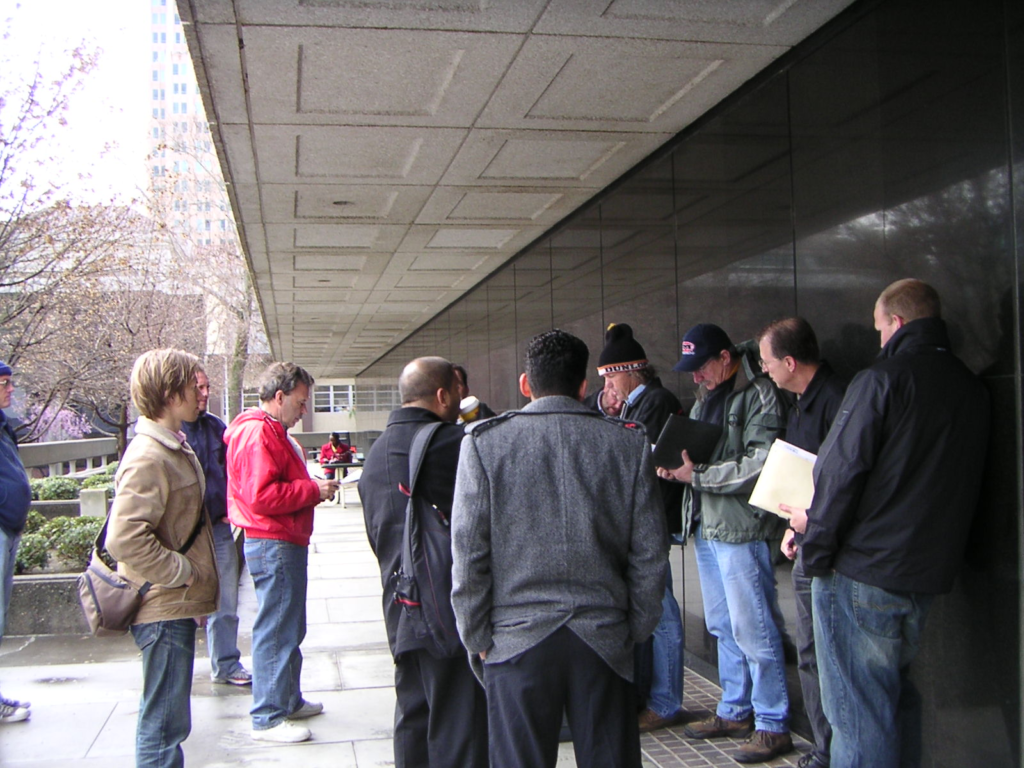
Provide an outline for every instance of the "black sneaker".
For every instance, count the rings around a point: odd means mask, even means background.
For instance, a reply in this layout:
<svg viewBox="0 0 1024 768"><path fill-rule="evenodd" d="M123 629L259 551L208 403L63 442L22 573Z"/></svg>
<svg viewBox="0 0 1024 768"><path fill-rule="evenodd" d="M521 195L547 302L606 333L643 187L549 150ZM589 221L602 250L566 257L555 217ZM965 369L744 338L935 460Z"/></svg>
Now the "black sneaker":
<svg viewBox="0 0 1024 768"><path fill-rule="evenodd" d="M794 748L789 732L779 733L761 730L757 730L740 748L738 752L732 755L733 759L740 763L755 763L766 762L786 753L791 752Z"/></svg>
<svg viewBox="0 0 1024 768"><path fill-rule="evenodd" d="M754 721L752 713L747 718L738 721L730 720L715 716L705 720L685 727L683 732L687 737L695 739L730 738L740 738L748 736L754 731Z"/></svg>

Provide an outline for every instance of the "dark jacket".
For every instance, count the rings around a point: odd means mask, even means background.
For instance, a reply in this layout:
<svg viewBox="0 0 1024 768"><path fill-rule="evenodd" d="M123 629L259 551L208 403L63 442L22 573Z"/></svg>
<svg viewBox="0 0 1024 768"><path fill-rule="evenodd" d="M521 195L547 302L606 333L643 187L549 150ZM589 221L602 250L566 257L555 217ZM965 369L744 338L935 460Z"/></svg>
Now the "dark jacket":
<svg viewBox="0 0 1024 768"><path fill-rule="evenodd" d="M31 501L31 492L25 469L19 456L16 437L4 414L0 409L0 526L14 534L19 533L24 527Z"/></svg>
<svg viewBox="0 0 1024 768"><path fill-rule="evenodd" d="M641 423L646 431L648 440L652 445L656 443L669 416L682 413L682 407L677 397L662 385L660 378L656 377L649 382L633 404L624 404L619 419ZM659 486L664 506L669 533L678 533L682 531L682 488L680 484L658 479ZM596 396L599 390L595 395L593 410L599 410L596 406Z"/></svg>
<svg viewBox="0 0 1024 768"><path fill-rule="evenodd" d="M846 382L834 372L829 364L823 361L802 395L793 401L787 415L785 438L786 442L813 453L817 454L838 412L846 390Z"/></svg>
<svg viewBox="0 0 1024 768"><path fill-rule="evenodd" d="M785 440L791 444L815 454L819 451L839 411L846 388L846 382L836 374L828 363L823 361L802 395L794 400L788 411L786 425ZM803 535L798 533L794 536L798 545L802 542Z"/></svg>
<svg viewBox="0 0 1024 768"><path fill-rule="evenodd" d="M212 522L217 523L225 519L227 514L227 489L226 446L223 439L226 426L222 420L206 411L200 414L195 422L182 422L182 430L185 434L189 444L199 461L205 476L206 484L204 503Z"/></svg>
<svg viewBox="0 0 1024 768"><path fill-rule="evenodd" d="M399 488L399 484L409 487L409 450L416 431L423 426L441 420L433 412L417 407L404 407L391 413L385 431L374 443L365 459L358 485L369 543L379 562L382 584L384 588L383 607L389 643L393 655L429 647L429 643L416 638L403 619L404 615L400 606L393 603L390 578L399 568L408 497ZM464 435L463 427L445 422L436 432L427 449L417 483L417 493L436 506L450 519L461 441ZM445 562L435 564L439 568L451 569L450 550Z"/></svg>
<svg viewBox="0 0 1024 768"><path fill-rule="evenodd" d="M981 381L950 351L945 323L936 317L909 322L892 336L874 365L853 378L842 404L840 413L822 447L814 470L815 494L802 547L805 569L811 575L826 575L831 568L851 579L884 589L936 594L950 591L963 554L970 525L976 509L987 448L990 419L989 397Z"/></svg>

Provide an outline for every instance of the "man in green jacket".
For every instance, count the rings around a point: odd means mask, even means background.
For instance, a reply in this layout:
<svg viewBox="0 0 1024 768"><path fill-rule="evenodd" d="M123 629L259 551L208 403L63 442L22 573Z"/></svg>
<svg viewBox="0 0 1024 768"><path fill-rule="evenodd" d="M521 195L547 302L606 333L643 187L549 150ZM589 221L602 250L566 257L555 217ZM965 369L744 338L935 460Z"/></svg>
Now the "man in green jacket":
<svg viewBox="0 0 1024 768"><path fill-rule="evenodd" d="M768 540L777 537L781 519L751 507L747 501L773 442L785 426L783 408L771 380L753 374L759 367L756 357L741 375L742 355L720 327L705 323L690 329L682 340L682 357L674 370L689 372L700 389L690 417L724 427L709 464L695 464L684 450L682 466L674 470L658 468L659 477L685 483L683 506L684 532L693 534L707 628L718 640L718 665L723 694L713 718L685 727L687 737L699 739L752 736L734 757L740 763L764 762L794 749L788 729L788 700L781 634L772 617L777 597Z"/></svg>

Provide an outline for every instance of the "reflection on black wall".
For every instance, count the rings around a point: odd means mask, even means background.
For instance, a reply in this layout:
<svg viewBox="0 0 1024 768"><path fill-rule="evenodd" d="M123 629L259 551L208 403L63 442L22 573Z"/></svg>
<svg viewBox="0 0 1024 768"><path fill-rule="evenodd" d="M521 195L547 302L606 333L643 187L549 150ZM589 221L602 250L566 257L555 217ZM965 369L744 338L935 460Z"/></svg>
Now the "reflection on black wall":
<svg viewBox="0 0 1024 768"><path fill-rule="evenodd" d="M964 570L953 593L936 601L914 675L925 696L926 766L1007 766L1020 764L1020 530L1024 465L1021 412L1021 275L1024 264L1024 3L1008 0L894 0L865 3L837 20L815 40L678 139L672 150L649 163L363 373L369 376L395 377L404 363L419 354L446 354L468 365L475 392L499 411L523 404L516 385L525 343L534 334L556 325L583 337L597 360L606 323L629 322L668 385L685 401L692 399L692 382L671 372L681 333L696 322L717 322L737 340L749 337L774 318L799 312L816 327L826 358L847 375L870 364L879 347L870 312L882 287L903 276L920 277L938 288L957 353L986 380L996 408L985 495L973 529ZM684 550L682 597L690 657L713 662L714 647L705 630L689 548ZM779 573L784 595L789 574Z"/></svg>

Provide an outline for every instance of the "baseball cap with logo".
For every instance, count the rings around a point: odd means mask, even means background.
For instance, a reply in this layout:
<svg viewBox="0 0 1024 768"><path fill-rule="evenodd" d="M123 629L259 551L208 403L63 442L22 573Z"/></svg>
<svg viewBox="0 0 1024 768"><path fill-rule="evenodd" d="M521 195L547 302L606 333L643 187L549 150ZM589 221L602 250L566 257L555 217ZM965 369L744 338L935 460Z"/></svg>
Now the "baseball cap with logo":
<svg viewBox="0 0 1024 768"><path fill-rule="evenodd" d="M699 324L690 329L684 336L681 345L681 360L674 366L673 371L688 372L693 372L699 369L710 359L719 355L722 351L731 349L733 345L725 331L713 324Z"/></svg>

